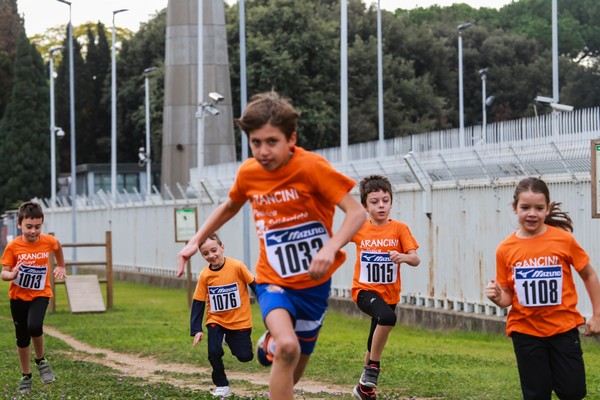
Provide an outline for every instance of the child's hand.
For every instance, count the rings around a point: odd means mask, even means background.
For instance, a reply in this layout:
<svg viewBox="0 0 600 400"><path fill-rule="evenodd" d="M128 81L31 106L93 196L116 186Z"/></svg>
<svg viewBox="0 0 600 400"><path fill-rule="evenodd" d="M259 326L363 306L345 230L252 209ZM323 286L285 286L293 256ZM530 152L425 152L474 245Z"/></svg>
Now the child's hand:
<svg viewBox="0 0 600 400"><path fill-rule="evenodd" d="M587 320L584 335L589 336L599 335L600 333L600 316L593 316Z"/></svg>
<svg viewBox="0 0 600 400"><path fill-rule="evenodd" d="M198 246L190 241L184 247L177 255L177 277L182 277L185 271L185 266L187 262L198 250Z"/></svg>
<svg viewBox="0 0 600 400"><path fill-rule="evenodd" d="M399 252L394 250L391 250L389 253L391 261L396 264L400 265L403 261L402 253Z"/></svg>
<svg viewBox="0 0 600 400"><path fill-rule="evenodd" d="M486 286L486 290L485 288L486 295L492 302L497 303L501 298L501 296L502 290L500 286L495 280L491 280Z"/></svg>
<svg viewBox="0 0 600 400"><path fill-rule="evenodd" d="M20 268L23 264L23 262L21 261L19 261L14 268L10 271L9 280L13 280L17 278L19 273Z"/></svg>
<svg viewBox="0 0 600 400"><path fill-rule="evenodd" d="M56 280L64 280L66 277L66 269L64 266L60 267L58 266L54 268L54 276Z"/></svg>
<svg viewBox="0 0 600 400"><path fill-rule="evenodd" d="M313 259L310 265L307 273L310 278L314 280L317 280L325 276L329 270L335 258L335 252L332 253L327 247L322 247Z"/></svg>
<svg viewBox="0 0 600 400"><path fill-rule="evenodd" d="M194 339L193 346L196 347L201 340L202 342L203 336L203 332L199 332L195 334Z"/></svg>

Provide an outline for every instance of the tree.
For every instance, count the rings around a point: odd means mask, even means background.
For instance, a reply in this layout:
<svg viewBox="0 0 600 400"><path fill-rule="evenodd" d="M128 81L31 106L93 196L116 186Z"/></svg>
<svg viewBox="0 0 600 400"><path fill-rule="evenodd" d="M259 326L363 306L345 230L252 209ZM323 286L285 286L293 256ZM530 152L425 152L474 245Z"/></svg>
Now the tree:
<svg viewBox="0 0 600 400"><path fill-rule="evenodd" d="M0 0L0 120L1 120L12 90L12 82L14 58L20 30L22 29L21 20L18 14L16 0Z"/></svg>
<svg viewBox="0 0 600 400"><path fill-rule="evenodd" d="M41 197L48 196L50 185L49 141L48 112L49 105L46 72L41 56L29 42L22 28L16 51L14 71L14 84L10 99L0 126L0 172L2 184L0 188L0 206L4 210L21 201L28 200L34 197Z"/></svg>

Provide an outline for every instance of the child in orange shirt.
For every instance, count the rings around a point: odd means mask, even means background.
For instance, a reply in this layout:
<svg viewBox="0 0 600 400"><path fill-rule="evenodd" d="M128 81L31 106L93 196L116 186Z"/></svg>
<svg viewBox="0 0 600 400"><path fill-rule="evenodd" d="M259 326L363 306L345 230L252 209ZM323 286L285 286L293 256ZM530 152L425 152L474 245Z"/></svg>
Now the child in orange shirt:
<svg viewBox="0 0 600 400"><path fill-rule="evenodd" d="M356 183L332 167L323 157L296 146L296 127L299 114L288 101L272 91L254 96L236 123L247 134L253 157L244 161L238 171L228 199L214 210L191 240L178 254L178 277L183 275L185 263L197 250L198 245L237 213L246 201L250 201L260 245L259 258L256 265L257 299L268 330L257 355L262 364L272 364L269 384L272 400L293 399L293 386L299 381L314 349L327 307L332 275L345 259L345 253L340 250L365 222L364 210L349 193ZM336 233L331 229L336 205L345 212L344 220Z"/></svg>
<svg viewBox="0 0 600 400"><path fill-rule="evenodd" d="M53 295L51 290L49 273L53 272L56 279L64 279L66 275L64 258L61 245L54 236L41 234L41 230L44 219L43 210L39 204L31 202L25 202L18 209L18 227L23 233L10 242L5 249L0 262L2 266L1 278L5 281L10 281L9 292L10 306L16 334L17 351L22 371L22 376L17 389L23 394L29 394L32 388L32 375L30 367L30 344L33 340L35 354L35 362L43 383L50 383L54 381L54 376L50 364L45 358L43 328L43 323L49 300ZM51 251L55 255L57 265L54 271L50 271L48 256Z"/></svg>
<svg viewBox="0 0 600 400"><path fill-rule="evenodd" d="M486 287L486 296L498 306L503 308L512 306L507 317L506 334L512 337L519 373L523 399L551 399L553 390L560 399L583 399L586 394L585 370L577 326L586 323L576 308L577 296L571 266L578 273L584 282L593 307L593 314L586 324L585 336L600 334L600 283L588 256L572 235L573 228L571 218L559 209L560 203L551 202L548 187L543 180L536 178L526 178L519 182L514 193L513 208L518 219L519 229L507 237L496 249L496 279L489 282Z"/></svg>
<svg viewBox="0 0 600 400"><path fill-rule="evenodd" d="M365 365L358 385L354 386L353 393L358 400L376 400L375 388L378 384L381 356L389 335L396 323L395 308L400 299L401 282L400 267L402 262L414 267L419 266L420 260L417 254L418 244L412 235L407 225L397 220L389 219L393 199L391 182L384 176L374 175L364 178L360 183L360 192L361 202L370 217L351 240L356 244L357 254L352 289L352 298L360 309L372 318L365 357Z"/></svg>
<svg viewBox="0 0 600 400"><path fill-rule="evenodd" d="M212 394L217 397L228 397L231 393L222 358L224 354L223 341L227 343L232 353L240 362L250 362L253 358L253 353L251 337L252 325L252 317L248 284L255 293L256 284L252 274L242 262L229 257L224 257L224 246L217 234L213 233L200 245L199 249L202 256L209 264L200 273L193 299L190 323L190 332L194 339L193 343L195 347L204 338L202 323L205 306L207 316L206 323L208 338L208 358L213 369L212 374L212 379L217 388Z"/></svg>

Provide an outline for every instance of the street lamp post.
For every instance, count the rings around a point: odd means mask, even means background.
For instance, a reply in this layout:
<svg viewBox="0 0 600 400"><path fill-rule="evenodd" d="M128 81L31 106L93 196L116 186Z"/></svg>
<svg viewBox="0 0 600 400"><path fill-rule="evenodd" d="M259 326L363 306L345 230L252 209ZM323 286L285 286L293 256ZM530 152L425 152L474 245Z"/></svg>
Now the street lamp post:
<svg viewBox="0 0 600 400"><path fill-rule="evenodd" d="M464 105L463 84L463 68L462 45L462 32L467 29L473 24L469 23L464 23L459 25L458 26L458 54L459 72L458 70L459 78L459 147L462 148L464 147Z"/></svg>
<svg viewBox="0 0 600 400"><path fill-rule="evenodd" d="M56 141L55 139L57 130L55 126L55 113L54 90L54 54L62 49L62 46L55 46L49 49L50 56L49 67L50 91L50 128L51 164L51 208L56 208Z"/></svg>
<svg viewBox="0 0 600 400"><path fill-rule="evenodd" d="M128 10L128 9L113 10L112 25L112 57L111 80L111 196L114 204L117 200L117 168L116 141L117 133L116 110L116 45L115 47L116 38L115 15Z"/></svg>
<svg viewBox="0 0 600 400"><path fill-rule="evenodd" d="M70 157L71 179L70 185L72 202L71 206L72 222L72 242L77 243L76 225L77 203L76 176L76 147L75 110L74 75L73 37L73 30L71 18L71 2L66 0L56 0L69 6L68 40L69 52L69 85L70 107ZM76 260L77 247L73 247L73 260ZM77 270L73 269L73 274L75 274Z"/></svg>
<svg viewBox="0 0 600 400"><path fill-rule="evenodd" d="M146 133L146 147L145 151L146 155L145 161L146 165L146 197L151 195L152 180L151 173L151 152L150 129L150 110L149 87L149 73L155 70L157 67L149 67L144 70L145 82L145 111Z"/></svg>
<svg viewBox="0 0 600 400"><path fill-rule="evenodd" d="M481 77L482 85L482 138L485 143L486 139L486 133L487 121L487 113L486 106L487 108L486 97L486 79L488 71L488 68L484 68L478 71Z"/></svg>
<svg viewBox="0 0 600 400"><path fill-rule="evenodd" d="M212 92L208 94L212 101L211 103L206 102L202 102L198 104L199 109L196 113L196 117L198 120L198 162L197 166L198 174L198 178L201 179L201 175L203 167L203 146L199 146L204 143L204 118L207 111L211 116L215 116L219 114L219 110L216 108L216 104L223 100L224 98L220 93Z"/></svg>
<svg viewBox="0 0 600 400"><path fill-rule="evenodd" d="M383 97L383 78L382 55L382 29L381 10L380 1L378 0L377 19L377 54L378 76L378 119L379 133L378 138L379 142L379 156L384 157L384 120Z"/></svg>

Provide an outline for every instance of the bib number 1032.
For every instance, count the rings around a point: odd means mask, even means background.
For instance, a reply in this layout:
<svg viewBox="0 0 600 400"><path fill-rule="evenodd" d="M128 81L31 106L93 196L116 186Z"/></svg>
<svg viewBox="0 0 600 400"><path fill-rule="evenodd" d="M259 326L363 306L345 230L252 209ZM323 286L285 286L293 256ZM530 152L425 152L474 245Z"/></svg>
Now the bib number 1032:
<svg viewBox="0 0 600 400"><path fill-rule="evenodd" d="M307 272L313 259L321 248L325 245L329 239L329 233L320 222L311 222L304 224L272 231L267 231L264 238L267 256L270 265L282 278L286 278L305 273Z"/></svg>
<svg viewBox="0 0 600 400"><path fill-rule="evenodd" d="M528 307L557 305L562 302L562 283L563 275L561 266L550 266L548 267L527 267L515 268L515 288L520 305Z"/></svg>

